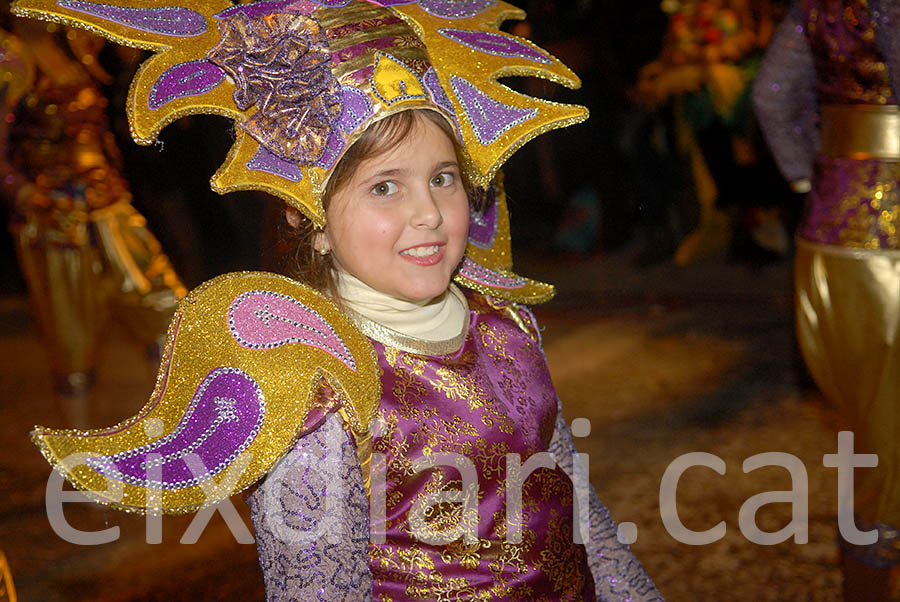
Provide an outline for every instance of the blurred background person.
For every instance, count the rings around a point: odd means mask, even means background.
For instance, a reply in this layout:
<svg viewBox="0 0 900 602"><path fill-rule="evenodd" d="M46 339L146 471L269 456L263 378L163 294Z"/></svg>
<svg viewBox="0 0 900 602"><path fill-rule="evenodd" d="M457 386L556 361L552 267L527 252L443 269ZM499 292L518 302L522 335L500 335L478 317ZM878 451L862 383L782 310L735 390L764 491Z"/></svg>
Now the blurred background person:
<svg viewBox="0 0 900 602"><path fill-rule="evenodd" d="M0 189L7 202L16 252L35 315L45 339L54 388L64 417L73 426L84 426L89 422L90 398L95 381L97 353L111 317L121 320L149 352L148 361L155 366L159 356L158 347L178 300L186 291L141 214L132 207L128 184L120 174L118 150L106 116L107 101L98 83L112 81L97 59L103 41L86 33L4 16L6 28L0 31Z"/></svg>
<svg viewBox="0 0 900 602"><path fill-rule="evenodd" d="M808 368L825 395L840 408L855 437L855 454L878 454L878 465L856 471L854 506L859 530L877 530L878 540L872 545L852 545L841 538L845 600L899 600L896 585L900 553L900 351L897 346L900 335L900 230L900 113L896 83L900 70L900 3L877 0L805 0L795 2L770 47L754 89L754 99L765 133L782 173L796 191L809 191L798 233L795 278L797 334Z"/></svg>
<svg viewBox="0 0 900 602"><path fill-rule="evenodd" d="M664 0L660 7L669 16L660 56L642 68L633 96L635 101L664 116L665 146L655 142L654 148L664 148L667 155L678 157L689 166L690 182L699 211L699 225L680 242L674 258L681 265L729 248L740 257L757 250L778 257L786 255L789 249L789 238L782 220L788 193L761 142L752 108L750 90L764 50L770 40L779 5L766 0ZM677 234L671 226L655 237L667 241Z"/></svg>

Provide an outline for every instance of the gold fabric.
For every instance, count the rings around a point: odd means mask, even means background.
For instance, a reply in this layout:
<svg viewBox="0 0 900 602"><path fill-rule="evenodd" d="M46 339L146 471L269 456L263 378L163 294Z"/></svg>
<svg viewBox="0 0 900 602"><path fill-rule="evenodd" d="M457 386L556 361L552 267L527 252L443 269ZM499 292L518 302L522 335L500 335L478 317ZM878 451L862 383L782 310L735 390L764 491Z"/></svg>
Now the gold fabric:
<svg viewBox="0 0 900 602"><path fill-rule="evenodd" d="M59 430L37 427L31 437L46 459L80 490L99 503L130 512L159 511L172 514L192 512L244 490L264 476L281 457L294 446L310 410L315 407L323 378L330 388L344 396L344 415L355 439L365 443L382 395L375 349L338 307L324 295L289 278L259 271L223 274L195 289L181 301L169 327L167 343L154 390L147 404L134 416L113 427L91 430ZM108 478L85 463L78 464L78 458L138 453L146 446L170 440L191 428L194 408L211 374L223 371L242 375L257 388L261 417L256 434L239 447L233 439L216 441L230 455L215 474L207 472L203 481L168 483L162 490L130 477ZM266 305L254 313L240 314L234 311L243 299L256 295L267 297ZM267 340L270 323L275 331L288 335L277 340ZM217 483L228 482L228 486L207 491L213 475ZM228 481L231 467L241 462L234 481Z"/></svg>
<svg viewBox="0 0 900 602"><path fill-rule="evenodd" d="M862 468L855 471L855 512L871 523L900 524L900 348L896 345L900 330L900 250L863 250L815 244L799 239L795 270L797 330L800 346L812 376L828 399L837 405L850 422L850 427L855 434L855 453L875 453L880 457L877 468Z"/></svg>
<svg viewBox="0 0 900 602"><path fill-rule="evenodd" d="M824 105L822 109L822 130L821 151L824 156L833 157L847 157L857 159L879 159L889 161L900 161L900 108L894 105Z"/></svg>
<svg viewBox="0 0 900 602"><path fill-rule="evenodd" d="M33 211L26 214L24 223L13 228L20 264L30 289L30 296L40 325L49 346L54 372L64 375L91 371L104 329L111 314L123 321L132 333L147 345L160 340L185 290L156 239L146 227L145 219L128 202L120 202L100 210L60 212Z"/></svg>

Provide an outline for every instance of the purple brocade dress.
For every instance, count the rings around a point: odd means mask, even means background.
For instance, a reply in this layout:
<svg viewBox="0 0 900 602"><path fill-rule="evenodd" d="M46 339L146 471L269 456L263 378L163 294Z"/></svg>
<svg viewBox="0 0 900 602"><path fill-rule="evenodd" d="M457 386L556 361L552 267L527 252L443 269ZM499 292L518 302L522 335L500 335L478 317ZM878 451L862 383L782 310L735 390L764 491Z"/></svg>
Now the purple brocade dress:
<svg viewBox="0 0 900 602"><path fill-rule="evenodd" d="M798 235L795 269L796 312L798 341L811 374L827 398L842 411L853 431L855 452L879 455L878 467L857 470L853 496L858 528L879 531L879 541L869 546L853 546L849 551L874 568L900 564L900 468L900 348L900 230L900 110L896 85L900 70L900 3L882 0L797 0L773 40L754 86L754 100L761 125L780 169L789 181L811 180Z"/></svg>
<svg viewBox="0 0 900 602"><path fill-rule="evenodd" d="M575 458L571 435L561 415L532 314L521 307L472 294L470 298L469 326L455 352L393 333L373 340L382 374L382 402L368 458L371 494L367 492L357 448L340 417L339 401L324 402L307 422L307 433L250 499L268 600L371 600L401 602L416 600L520 600L524 601L663 600L633 554L616 540L616 526L587 481L586 469ZM518 461L523 484L519 489L506 482ZM581 523L584 543L575 543L573 528ZM586 509L580 516L572 511L579 506Z"/></svg>

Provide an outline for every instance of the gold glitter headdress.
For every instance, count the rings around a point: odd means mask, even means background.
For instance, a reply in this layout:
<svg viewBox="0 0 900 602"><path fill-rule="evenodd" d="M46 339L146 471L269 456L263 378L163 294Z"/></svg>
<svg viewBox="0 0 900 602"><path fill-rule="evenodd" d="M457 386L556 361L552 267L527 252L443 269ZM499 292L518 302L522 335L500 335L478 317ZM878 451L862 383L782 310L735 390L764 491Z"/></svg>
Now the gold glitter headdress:
<svg viewBox="0 0 900 602"><path fill-rule="evenodd" d="M498 30L504 20L524 17L523 11L498 0L274 0L235 5L225 0L120 0L104 2L85 0L16 0L13 10L18 15L52 20L88 29L118 42L155 52L134 77L127 108L132 135L139 144L152 144L163 127L183 115L204 113L228 116L239 124L237 139L226 161L210 181L217 192L254 188L272 193L305 213L317 226L325 226L321 197L331 171L344 152L371 122L402 110L427 107L444 113L458 127L470 180L475 186L487 187L504 161L519 147L540 133L584 120L588 114L584 107L554 103L522 95L497 82L497 77L536 76L577 88L579 79L559 61L530 42Z"/></svg>

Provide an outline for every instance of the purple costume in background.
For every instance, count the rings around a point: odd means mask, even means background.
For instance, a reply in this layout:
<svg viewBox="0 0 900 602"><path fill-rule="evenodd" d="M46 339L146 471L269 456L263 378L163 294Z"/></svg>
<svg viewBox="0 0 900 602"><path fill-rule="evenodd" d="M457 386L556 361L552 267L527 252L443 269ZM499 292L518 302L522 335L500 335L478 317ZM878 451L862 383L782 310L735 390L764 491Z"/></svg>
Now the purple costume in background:
<svg viewBox="0 0 900 602"><path fill-rule="evenodd" d="M888 567L900 562L896 528L900 523L900 357L896 343L900 330L900 112L897 107L896 79L900 74L900 4L878 0L803 0L795 3L772 43L754 87L754 98L761 125L783 174L790 182L812 181L799 230L795 278L798 339L809 369L824 394L841 409L855 435L855 453L878 453L878 467L856 470L854 502L860 529L879 529L879 543L851 550L870 567Z"/></svg>
<svg viewBox="0 0 900 602"><path fill-rule="evenodd" d="M529 311L474 294L469 296L470 322L458 350L443 353L428 342L387 334L399 347L374 340L382 375L381 426L372 443L371 496L369 504L354 444L336 412L320 417L250 500L269 600L555 600L662 600L630 549L616 540L616 526L588 483L583 465L574 461L575 450L547 369L536 324ZM522 519L509 522L522 528L520 543L506 530L508 454L518 454L526 474L529 458L544 459L549 466L531 471L522 488ZM416 501L428 497L430 506L421 517L433 533L453 534L460 523L470 525L478 536L472 540L450 536L452 543L431 545L416 537L410 524ZM585 545L573 544L573 505L577 497L585 509ZM478 485L464 481L466 467L438 455L451 453L467 460ZM477 500L477 519L464 514L461 500L467 493ZM383 528L374 521L369 531L369 506L386 518ZM434 503L434 494L445 494L457 500ZM437 460L432 469L419 463L431 456ZM315 540L301 535L318 527ZM293 543L284 533L300 536Z"/></svg>

